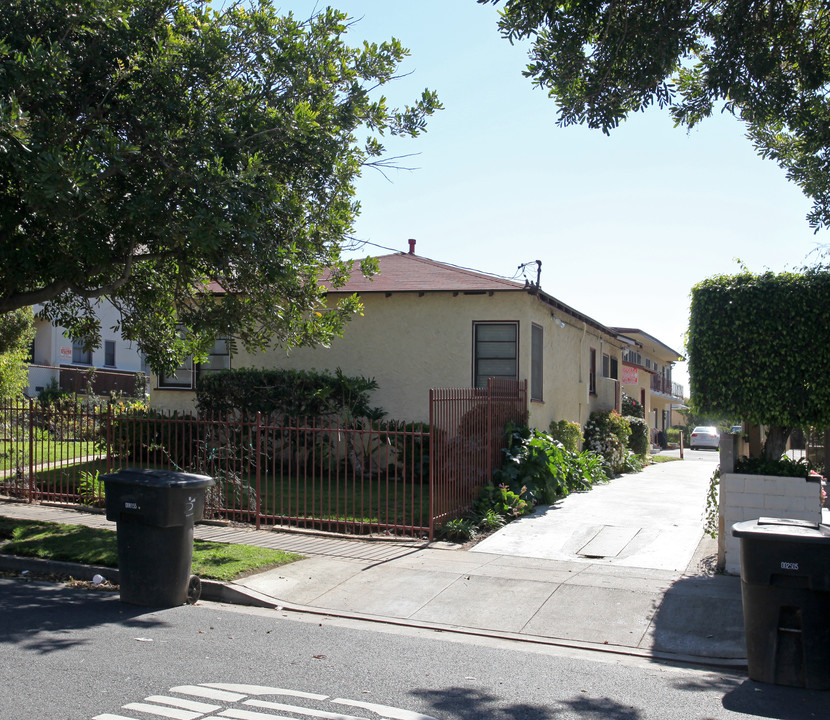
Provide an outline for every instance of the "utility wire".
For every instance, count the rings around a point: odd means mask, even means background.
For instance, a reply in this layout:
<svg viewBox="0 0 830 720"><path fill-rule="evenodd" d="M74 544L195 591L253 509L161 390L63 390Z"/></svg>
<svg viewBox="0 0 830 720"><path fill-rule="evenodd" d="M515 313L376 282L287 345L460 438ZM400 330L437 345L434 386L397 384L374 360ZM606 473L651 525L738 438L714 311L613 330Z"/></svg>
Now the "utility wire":
<svg viewBox="0 0 830 720"><path fill-rule="evenodd" d="M485 275L504 280L515 281L518 276L518 270L513 277L509 277L495 273L490 272L442 261L442 264L458 269ZM398 249L385 246L366 240L358 240L354 237L349 239L358 244L354 247L348 249L357 250L367 245L392 252L406 254L406 252ZM520 269L525 266L519 266Z"/></svg>

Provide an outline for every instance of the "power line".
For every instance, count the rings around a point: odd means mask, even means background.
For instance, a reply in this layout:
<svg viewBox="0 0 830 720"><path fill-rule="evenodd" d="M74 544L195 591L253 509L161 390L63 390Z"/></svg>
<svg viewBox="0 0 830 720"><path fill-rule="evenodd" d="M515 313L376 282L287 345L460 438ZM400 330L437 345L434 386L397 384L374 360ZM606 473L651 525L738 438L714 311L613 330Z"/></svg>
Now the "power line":
<svg viewBox="0 0 830 720"><path fill-rule="evenodd" d="M513 281L518 277L518 269L512 278L499 274L442 261L439 261L444 265L458 269L476 273L504 280ZM392 252L406 254L405 252L398 249L385 246L366 240L358 240L354 237L349 239L359 244L358 246L350 249L357 250L367 245ZM525 266L519 266L520 270Z"/></svg>

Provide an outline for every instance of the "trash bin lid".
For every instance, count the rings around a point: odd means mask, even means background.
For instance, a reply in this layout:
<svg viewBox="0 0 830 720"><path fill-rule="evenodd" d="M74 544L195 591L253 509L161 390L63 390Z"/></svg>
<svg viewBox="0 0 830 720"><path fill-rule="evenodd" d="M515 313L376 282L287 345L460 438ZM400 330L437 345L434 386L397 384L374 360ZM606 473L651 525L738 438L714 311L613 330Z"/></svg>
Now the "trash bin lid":
<svg viewBox="0 0 830 720"><path fill-rule="evenodd" d="M148 487L161 487L197 489L211 486L215 484L211 477L199 474L162 470L135 468L126 468L118 472L101 476L102 481L118 484L138 485Z"/></svg>
<svg viewBox="0 0 830 720"><path fill-rule="evenodd" d="M740 522L733 525L732 530L733 536L741 538L750 537L757 539L780 540L799 543L815 543L830 542L830 526L797 519L762 517L758 519Z"/></svg>

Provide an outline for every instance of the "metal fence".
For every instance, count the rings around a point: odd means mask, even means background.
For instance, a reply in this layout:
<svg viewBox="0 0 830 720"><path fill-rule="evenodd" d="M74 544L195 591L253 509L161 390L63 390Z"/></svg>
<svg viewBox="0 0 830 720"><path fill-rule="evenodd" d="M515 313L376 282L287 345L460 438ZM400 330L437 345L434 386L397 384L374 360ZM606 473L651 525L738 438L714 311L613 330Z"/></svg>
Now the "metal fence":
<svg viewBox="0 0 830 720"><path fill-rule="evenodd" d="M437 526L460 513L474 502L482 488L492 481L493 472L500 463L505 440L504 429L508 423L520 425L527 422L527 382L490 378L486 388L434 389L430 391L431 475L433 484L432 503L432 516Z"/></svg>
<svg viewBox="0 0 830 720"><path fill-rule="evenodd" d="M491 382L487 389L433 390L430 425L389 421L336 422L332 419L308 418L213 418L134 410L112 403L98 408L74 403L45 407L33 401L0 407L0 492L22 500L103 506L103 487L99 476L128 466L209 474L217 482L206 496L206 517L263 526L312 529L335 532L432 538L442 523L468 508L499 462L503 429L506 421L522 422L526 415L526 383Z"/></svg>

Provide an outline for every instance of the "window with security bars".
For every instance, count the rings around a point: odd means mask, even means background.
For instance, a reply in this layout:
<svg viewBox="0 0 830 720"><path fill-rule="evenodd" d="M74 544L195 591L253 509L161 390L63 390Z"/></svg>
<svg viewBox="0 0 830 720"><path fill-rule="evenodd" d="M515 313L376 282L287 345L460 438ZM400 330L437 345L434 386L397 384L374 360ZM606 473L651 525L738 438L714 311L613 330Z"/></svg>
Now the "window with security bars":
<svg viewBox="0 0 830 720"><path fill-rule="evenodd" d="M487 379L491 377L514 379L518 379L518 322L475 322L474 327L474 387L486 387Z"/></svg>

